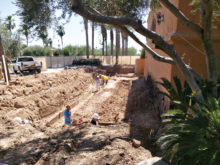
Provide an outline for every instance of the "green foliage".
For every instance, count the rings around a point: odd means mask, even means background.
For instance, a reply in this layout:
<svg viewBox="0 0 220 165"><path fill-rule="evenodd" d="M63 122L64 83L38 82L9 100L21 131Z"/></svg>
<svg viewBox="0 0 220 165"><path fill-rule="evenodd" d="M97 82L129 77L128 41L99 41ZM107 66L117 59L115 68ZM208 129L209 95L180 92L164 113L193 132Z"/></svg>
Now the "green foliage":
<svg viewBox="0 0 220 165"><path fill-rule="evenodd" d="M220 9L220 1L218 0L214 0L212 1L213 7L213 15L214 19L212 20L216 20L219 21ZM194 6L194 10L193 8L192 13L196 14L197 13L200 11L200 0L192 0L190 4L188 5L193 6Z"/></svg>
<svg viewBox="0 0 220 165"><path fill-rule="evenodd" d="M214 84L214 83L207 80L201 80L197 82L201 90L205 100L206 100L213 95L212 92L212 90L214 87L217 88L217 98L219 98L220 96L220 80L218 80L218 84Z"/></svg>
<svg viewBox="0 0 220 165"><path fill-rule="evenodd" d="M180 110L171 110L161 116L165 119L162 120L165 125L165 129L163 134L158 140L158 144L161 146L163 158L171 164L174 165L190 165L188 164L197 165L215 165L219 164L220 160L220 106L220 100L216 100L215 98L208 97L208 104L203 103L199 103L200 107L199 109L194 109L191 114L187 114Z"/></svg>
<svg viewBox="0 0 220 165"><path fill-rule="evenodd" d="M183 87L182 87L180 79L177 77L173 77L174 83L175 83L175 87L171 86L173 85L167 80L168 79L162 78L162 82L156 82L161 85L166 89L167 89L168 93L167 93L160 91L159 93L164 95L170 98L170 99L175 106L176 108L180 109L186 113L189 107L192 91L190 87L186 81L185 82ZM192 106L194 103L193 101L193 103Z"/></svg>
<svg viewBox="0 0 220 165"><path fill-rule="evenodd" d="M51 54L51 48L49 47L33 46L29 47L26 47L23 51L23 56L50 56Z"/></svg>
<svg viewBox="0 0 220 165"><path fill-rule="evenodd" d="M141 59L145 59L145 49L142 48L141 53L140 59L141 57Z"/></svg>
<svg viewBox="0 0 220 165"><path fill-rule="evenodd" d="M5 52L7 56L7 57L11 58L15 58L20 55L20 46L21 48L20 34L15 32L13 36L12 34L8 29L4 23L3 25L0 21L0 32L2 40L2 42Z"/></svg>
<svg viewBox="0 0 220 165"><path fill-rule="evenodd" d="M73 65L86 65L95 66L99 66L101 63L100 59L80 59L78 60L74 60L72 64Z"/></svg>

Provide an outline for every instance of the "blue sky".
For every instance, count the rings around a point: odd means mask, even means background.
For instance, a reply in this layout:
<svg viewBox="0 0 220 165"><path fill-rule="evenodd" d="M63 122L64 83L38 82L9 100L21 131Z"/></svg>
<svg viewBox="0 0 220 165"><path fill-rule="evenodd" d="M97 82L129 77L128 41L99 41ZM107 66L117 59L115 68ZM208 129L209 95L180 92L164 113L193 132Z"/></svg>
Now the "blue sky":
<svg viewBox="0 0 220 165"><path fill-rule="evenodd" d="M65 28L65 33L66 33L63 38L64 42L64 46L71 44L72 45L85 45L85 33L84 29L83 20L81 16L72 16L70 22L64 26ZM0 17L3 21L8 15L16 14L15 13L18 9L15 4L12 3L16 1L17 0L0 0ZM49 37L51 37L53 41L53 46L57 48L61 45L59 36L52 30L50 30L49 33ZM95 35L95 47L100 48L101 46L101 38L99 26L96 30ZM134 47L139 50L142 48L134 41L130 38L129 39L129 47ZM36 38L36 39L29 40L32 42L28 44L30 45L38 45L42 46L42 40ZM15 21L16 25L16 29L20 28L19 27L20 21L18 16L14 16ZM91 28L89 28L89 34L90 46L91 44ZM143 42L146 42L146 38L139 35L138 35ZM109 41L109 37L108 35L108 39ZM108 34L109 36L109 31Z"/></svg>

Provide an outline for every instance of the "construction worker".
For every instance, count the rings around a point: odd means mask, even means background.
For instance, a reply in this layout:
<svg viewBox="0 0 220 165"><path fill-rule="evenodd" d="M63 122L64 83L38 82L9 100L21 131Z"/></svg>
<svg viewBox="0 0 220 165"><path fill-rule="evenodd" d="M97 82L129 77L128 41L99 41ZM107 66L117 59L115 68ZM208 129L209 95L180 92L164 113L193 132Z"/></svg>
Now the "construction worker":
<svg viewBox="0 0 220 165"><path fill-rule="evenodd" d="M100 85L100 77L98 75L96 78L96 91L99 91Z"/></svg>
<svg viewBox="0 0 220 165"><path fill-rule="evenodd" d="M100 74L99 76L101 80L101 86L104 86L104 75L102 75Z"/></svg>
<svg viewBox="0 0 220 165"><path fill-rule="evenodd" d="M110 78L107 78L109 77L104 75L104 81L107 86L108 80Z"/></svg>
<svg viewBox="0 0 220 165"><path fill-rule="evenodd" d="M72 120L71 113L71 109L70 105L67 105L65 110L64 113L65 124L69 126L72 126Z"/></svg>
<svg viewBox="0 0 220 165"><path fill-rule="evenodd" d="M99 125L98 120L99 122L100 117L98 113L94 113L92 116L92 119L90 123L94 125L98 125L97 126Z"/></svg>

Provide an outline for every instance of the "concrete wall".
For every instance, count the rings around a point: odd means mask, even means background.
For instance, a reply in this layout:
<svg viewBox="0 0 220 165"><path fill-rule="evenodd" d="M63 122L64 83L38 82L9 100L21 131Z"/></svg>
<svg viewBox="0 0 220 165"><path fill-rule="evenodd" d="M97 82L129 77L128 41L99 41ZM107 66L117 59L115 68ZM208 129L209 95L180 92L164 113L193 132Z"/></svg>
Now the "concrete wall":
<svg viewBox="0 0 220 165"><path fill-rule="evenodd" d="M45 70L47 68L57 68L72 65L73 60L84 59L86 59L86 56L45 56L43 57L36 57L34 58L38 61L42 61L43 65L43 69ZM139 56L120 56L119 59L119 64L122 64L135 65L135 61L141 57ZM114 65L116 60L115 56L97 56L94 58L99 59L100 59L104 65L107 64Z"/></svg>

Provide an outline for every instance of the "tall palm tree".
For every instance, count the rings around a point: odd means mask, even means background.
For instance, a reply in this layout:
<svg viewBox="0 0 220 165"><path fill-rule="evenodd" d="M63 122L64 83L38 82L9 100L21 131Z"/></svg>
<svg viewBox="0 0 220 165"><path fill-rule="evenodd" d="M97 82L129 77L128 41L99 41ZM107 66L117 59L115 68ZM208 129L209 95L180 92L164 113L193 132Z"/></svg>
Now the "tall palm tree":
<svg viewBox="0 0 220 165"><path fill-rule="evenodd" d="M113 42L114 44L114 39L113 28L110 29L110 33L111 47L111 56L115 55L114 54L114 49L113 44L114 46Z"/></svg>
<svg viewBox="0 0 220 165"><path fill-rule="evenodd" d="M122 46L122 55L125 55L125 36L123 32L121 32Z"/></svg>
<svg viewBox="0 0 220 165"><path fill-rule="evenodd" d="M64 27L60 25L60 26L57 27L57 34L60 36L61 40L62 50L63 48L63 37L65 34Z"/></svg>
<svg viewBox="0 0 220 165"><path fill-rule="evenodd" d="M30 29L28 26L29 25L24 24L23 23L21 31L23 35L24 35L26 39L26 44L28 48L29 39Z"/></svg>
<svg viewBox="0 0 220 165"><path fill-rule="evenodd" d="M94 35L95 25L93 21L92 23L92 54L93 58L95 58L94 49Z"/></svg>
<svg viewBox="0 0 220 165"><path fill-rule="evenodd" d="M6 27L7 27L10 32L12 32L12 31L15 27L14 19L13 19L11 15L7 16L7 18L5 20Z"/></svg>
<svg viewBox="0 0 220 165"><path fill-rule="evenodd" d="M43 42L44 47L45 46L49 45L48 44L47 40L48 36L47 28L44 26L40 27L40 30L38 31L38 35L40 39L41 38Z"/></svg>
<svg viewBox="0 0 220 165"><path fill-rule="evenodd" d="M84 24L86 36L86 54L88 60L89 58L89 43L88 30L88 20L84 18L83 18L84 20Z"/></svg>
<svg viewBox="0 0 220 165"><path fill-rule="evenodd" d="M116 64L115 62L116 66L118 64L118 60L120 53L120 30L116 28Z"/></svg>
<svg viewBox="0 0 220 165"><path fill-rule="evenodd" d="M125 54L127 57L128 53L128 36L129 35L125 34Z"/></svg>

